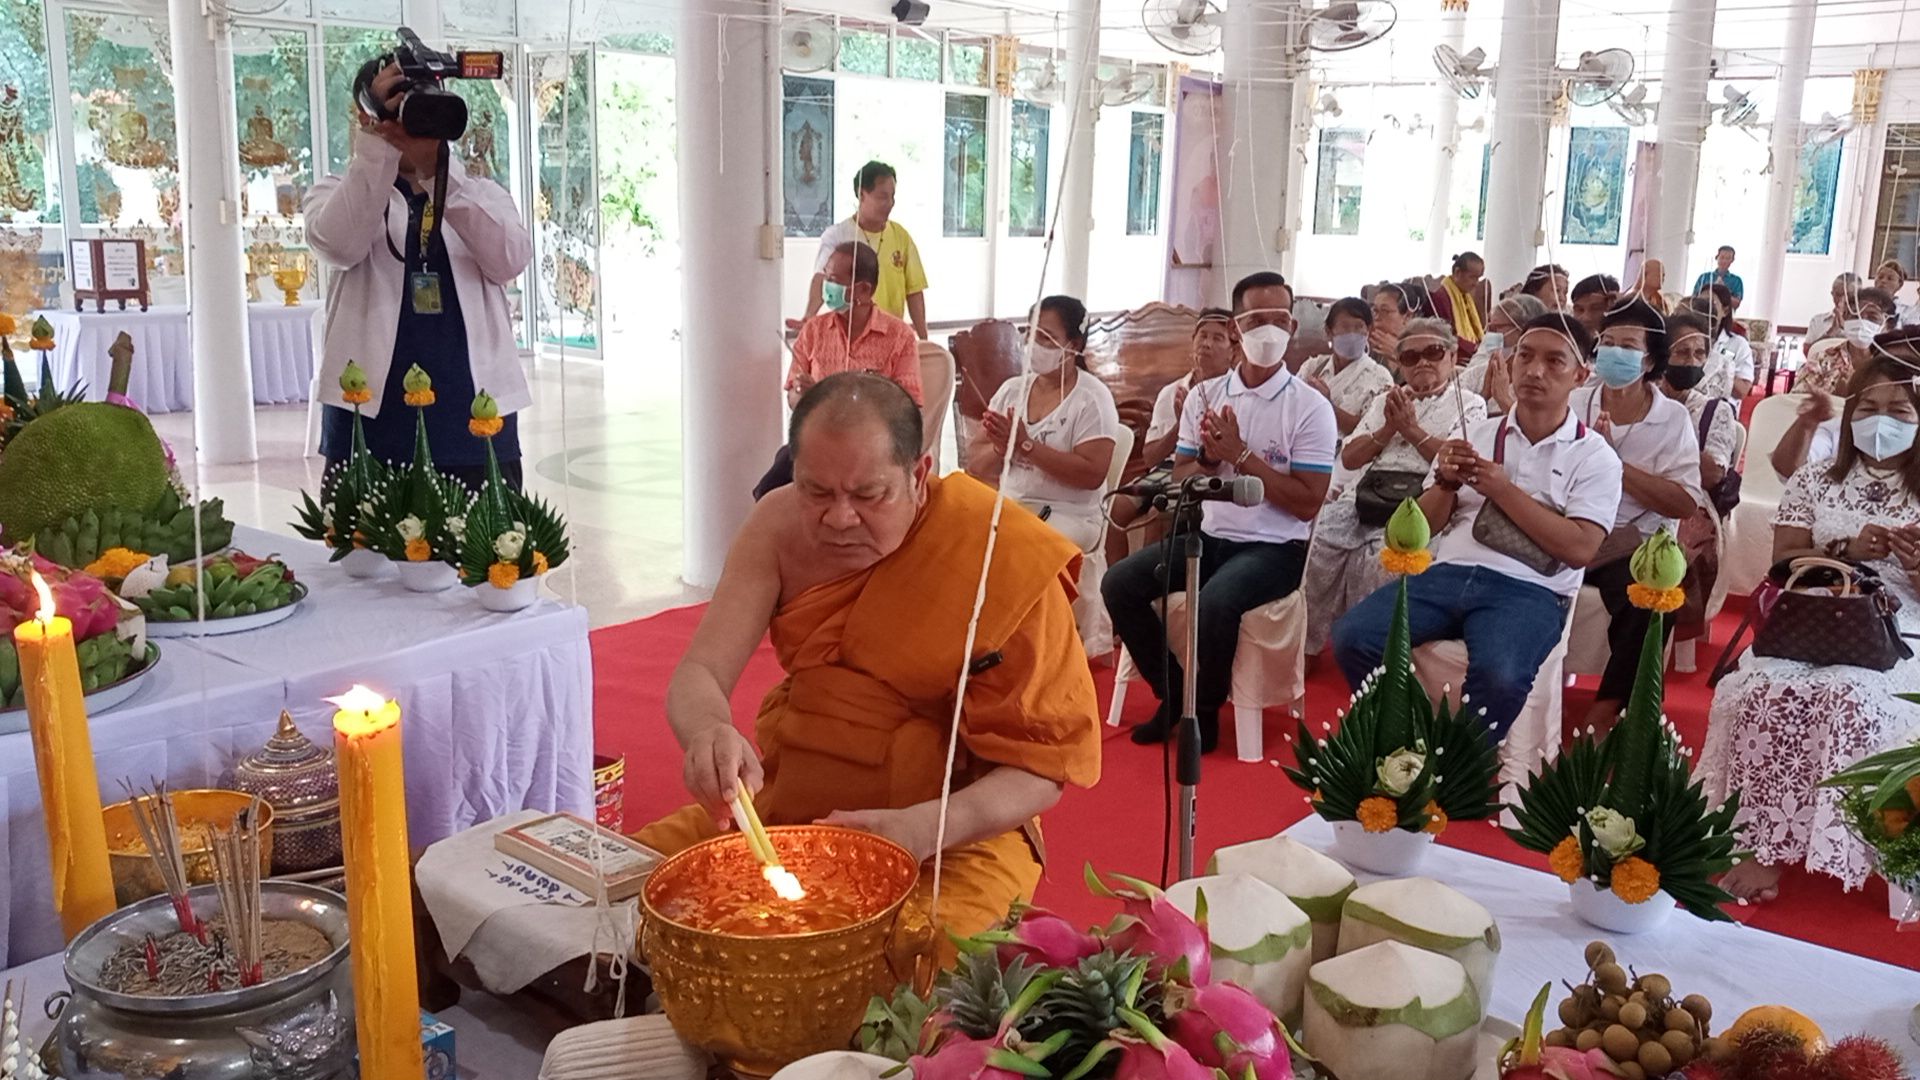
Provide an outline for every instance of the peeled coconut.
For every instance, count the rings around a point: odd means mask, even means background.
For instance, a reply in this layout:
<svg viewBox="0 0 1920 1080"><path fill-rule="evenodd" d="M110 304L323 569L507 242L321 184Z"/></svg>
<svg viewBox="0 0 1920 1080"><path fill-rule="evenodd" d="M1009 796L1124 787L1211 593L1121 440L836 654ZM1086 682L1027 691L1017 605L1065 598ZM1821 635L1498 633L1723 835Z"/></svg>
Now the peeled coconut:
<svg viewBox="0 0 1920 1080"><path fill-rule="evenodd" d="M1287 1018L1299 1015L1307 970L1311 964L1312 924L1308 916L1278 889L1250 875L1237 873L1186 879L1167 888L1168 900L1199 921L1198 899L1203 893L1206 901L1205 926L1210 939L1213 977L1240 985L1276 1015Z"/></svg>
<svg viewBox="0 0 1920 1080"><path fill-rule="evenodd" d="M893 1080L911 1080L913 1072L896 1061L876 1055L850 1051L829 1051L801 1059L784 1067L775 1074L774 1080L877 1080L896 1069Z"/></svg>
<svg viewBox="0 0 1920 1080"><path fill-rule="evenodd" d="M1316 962L1336 955L1343 904L1356 885L1355 879L1345 866L1319 851L1284 835L1217 849L1207 867L1210 874L1246 873L1279 890L1309 917L1313 924L1312 958Z"/></svg>
<svg viewBox="0 0 1920 1080"><path fill-rule="evenodd" d="M1355 889L1344 902L1338 950L1342 954L1382 941L1392 940L1451 957L1463 966L1477 991L1482 1011L1490 1006L1496 964L1501 945L1497 924L1485 907L1456 890L1426 877L1382 881Z"/></svg>
<svg viewBox="0 0 1920 1080"><path fill-rule="evenodd" d="M1341 1080L1466 1080L1475 1073L1482 1007L1464 968L1451 958L1390 940L1378 942L1315 964L1309 971L1303 1011L1305 1049Z"/></svg>

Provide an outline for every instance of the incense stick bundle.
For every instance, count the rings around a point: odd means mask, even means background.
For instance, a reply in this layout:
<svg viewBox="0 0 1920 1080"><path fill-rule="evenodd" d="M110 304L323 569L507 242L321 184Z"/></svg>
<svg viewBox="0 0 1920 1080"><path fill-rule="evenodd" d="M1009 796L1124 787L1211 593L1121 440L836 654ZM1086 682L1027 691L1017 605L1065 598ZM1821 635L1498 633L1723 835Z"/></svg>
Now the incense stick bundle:
<svg viewBox="0 0 1920 1080"><path fill-rule="evenodd" d="M222 909L228 943L233 953L242 987L254 985L262 980L264 954L261 917L260 836L261 800L256 796L249 808L236 818L233 828L213 833L212 848L216 871L216 885Z"/></svg>
<svg viewBox="0 0 1920 1080"><path fill-rule="evenodd" d="M180 928L204 944L206 940L206 930L192 909L188 894L189 884L179 824L172 797L165 782L155 778L150 791L140 792L123 778L122 787L128 793L133 819L174 907Z"/></svg>

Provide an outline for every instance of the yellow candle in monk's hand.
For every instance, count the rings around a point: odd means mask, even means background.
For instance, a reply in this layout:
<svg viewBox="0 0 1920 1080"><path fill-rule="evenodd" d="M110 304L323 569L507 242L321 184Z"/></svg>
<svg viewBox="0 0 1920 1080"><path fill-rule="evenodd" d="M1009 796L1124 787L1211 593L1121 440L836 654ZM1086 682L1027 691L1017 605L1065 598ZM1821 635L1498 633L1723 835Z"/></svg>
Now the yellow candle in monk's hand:
<svg viewBox="0 0 1920 1080"><path fill-rule="evenodd" d="M360 1071L369 1080L409 1080L424 1073L420 1023L399 705L364 687L356 686L345 696L328 700L339 707L334 722Z"/></svg>
<svg viewBox="0 0 1920 1080"><path fill-rule="evenodd" d="M37 618L19 624L14 633L48 838L54 901L67 941L116 909L103 815L71 621L55 614L54 597L37 571L31 578L41 601Z"/></svg>

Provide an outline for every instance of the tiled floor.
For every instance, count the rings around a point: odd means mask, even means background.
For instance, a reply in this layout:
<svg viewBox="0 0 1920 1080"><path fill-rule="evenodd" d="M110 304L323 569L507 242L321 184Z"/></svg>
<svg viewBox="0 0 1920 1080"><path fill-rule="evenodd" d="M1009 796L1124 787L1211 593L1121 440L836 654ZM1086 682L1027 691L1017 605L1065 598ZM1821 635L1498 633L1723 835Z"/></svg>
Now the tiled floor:
<svg viewBox="0 0 1920 1080"><path fill-rule="evenodd" d="M681 583L681 487L677 341L663 341L650 348L618 350L629 362L608 364L568 357L563 364L550 357L536 362L533 377L536 406L523 415L520 429L528 486L551 502L567 517L574 546L572 559L555 574L552 586L562 598L575 599L588 609L594 627L619 623L705 597ZM259 461L247 466L211 466L203 478L206 495L222 497L232 520L287 534L301 490L317 490L322 461L303 455L307 418L305 407L263 407L256 411ZM183 413L154 417L156 429L173 444L186 476L194 476L192 415Z"/></svg>

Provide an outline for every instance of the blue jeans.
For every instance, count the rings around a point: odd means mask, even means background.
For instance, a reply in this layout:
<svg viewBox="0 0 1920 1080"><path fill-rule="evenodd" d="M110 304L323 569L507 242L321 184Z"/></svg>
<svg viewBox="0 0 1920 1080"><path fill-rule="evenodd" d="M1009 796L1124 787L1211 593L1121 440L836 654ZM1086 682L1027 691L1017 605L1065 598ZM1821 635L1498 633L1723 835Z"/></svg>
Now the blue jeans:
<svg viewBox="0 0 1920 1080"><path fill-rule="evenodd" d="M1487 568L1434 564L1424 573L1407 579L1410 641L1414 647L1434 640L1464 640L1469 658L1462 692L1476 711L1482 711L1493 741L1503 738L1525 704L1540 667L1560 639L1571 601L1545 588ZM1364 599L1336 622L1333 633L1334 655L1350 686L1357 686L1380 665L1395 605L1397 584L1389 584Z"/></svg>

